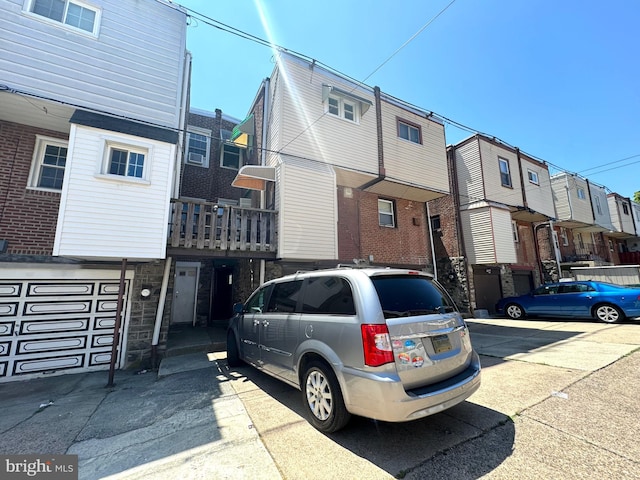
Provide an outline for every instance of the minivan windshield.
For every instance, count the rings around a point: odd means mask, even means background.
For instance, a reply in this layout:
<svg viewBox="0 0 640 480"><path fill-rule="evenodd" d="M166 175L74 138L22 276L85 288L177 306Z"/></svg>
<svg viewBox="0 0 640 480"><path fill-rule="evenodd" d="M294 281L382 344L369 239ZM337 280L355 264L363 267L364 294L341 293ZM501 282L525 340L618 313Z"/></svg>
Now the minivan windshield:
<svg viewBox="0 0 640 480"><path fill-rule="evenodd" d="M446 313L455 311L455 307L447 293L442 290L440 286L424 276L417 276L399 275L397 276L380 276L371 278L379 298L385 318Z"/></svg>

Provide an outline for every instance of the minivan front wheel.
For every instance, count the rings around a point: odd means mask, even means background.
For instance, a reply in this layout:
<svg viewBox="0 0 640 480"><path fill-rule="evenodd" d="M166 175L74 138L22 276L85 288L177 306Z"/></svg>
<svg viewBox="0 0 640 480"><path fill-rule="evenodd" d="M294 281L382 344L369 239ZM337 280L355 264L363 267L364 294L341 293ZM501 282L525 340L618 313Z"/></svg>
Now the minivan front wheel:
<svg viewBox="0 0 640 480"><path fill-rule="evenodd" d="M350 419L350 415L345 406L337 379L329 367L318 361L313 361L308 366L303 376L302 391L304 403L310 414L310 423L317 429L326 433L332 433L344 427Z"/></svg>

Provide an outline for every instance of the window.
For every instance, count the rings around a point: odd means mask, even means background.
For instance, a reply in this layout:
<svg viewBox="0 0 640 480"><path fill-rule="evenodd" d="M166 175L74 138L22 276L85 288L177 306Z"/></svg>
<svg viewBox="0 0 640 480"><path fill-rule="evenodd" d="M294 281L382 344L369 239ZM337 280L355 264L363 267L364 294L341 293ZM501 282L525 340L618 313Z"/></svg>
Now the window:
<svg viewBox="0 0 640 480"><path fill-rule="evenodd" d="M272 284L262 288L253 295L246 303L244 307L244 312L251 313L263 313L266 301L272 288Z"/></svg>
<svg viewBox="0 0 640 480"><path fill-rule="evenodd" d="M29 11L35 14L53 21L97 35L97 30L100 11L96 8L77 0L32 0L30 4Z"/></svg>
<svg viewBox="0 0 640 480"><path fill-rule="evenodd" d="M148 182L150 174L150 164L151 154L153 146L149 144L137 143L134 145L127 143L123 143L121 139L117 137L104 135L104 152L103 163L100 172L104 179L113 180L141 181Z"/></svg>
<svg viewBox="0 0 640 480"><path fill-rule="evenodd" d="M441 231L441 222L440 217L439 215L435 215L430 218L431 223L431 227L433 231Z"/></svg>
<svg viewBox="0 0 640 480"><path fill-rule="evenodd" d="M29 186L35 188L53 190L61 190L62 187L67 154L67 142L57 139L36 135L36 143L29 181Z"/></svg>
<svg viewBox="0 0 640 480"><path fill-rule="evenodd" d="M302 307L302 313L334 314L335 315L356 315L352 291L348 282L344 279L336 277L317 277L309 279L304 291L304 295Z"/></svg>
<svg viewBox="0 0 640 480"><path fill-rule="evenodd" d="M586 199L586 196L585 191L583 188L579 187L577 189L577 197L580 199Z"/></svg>
<svg viewBox="0 0 640 480"><path fill-rule="evenodd" d="M558 285L543 285L534 290L533 294L536 295L546 295L557 294L558 290Z"/></svg>
<svg viewBox="0 0 640 480"><path fill-rule="evenodd" d="M609 251L612 252L614 251L614 245L612 240L608 240Z"/></svg>
<svg viewBox="0 0 640 480"><path fill-rule="evenodd" d="M395 227L394 202L389 200L378 199L379 226L387 227Z"/></svg>
<svg viewBox="0 0 640 480"><path fill-rule="evenodd" d="M452 312L457 309L447 293L436 284L424 277L408 275L386 276L372 276L371 280L377 292L385 318L391 318L438 313Z"/></svg>
<svg viewBox="0 0 640 480"><path fill-rule="evenodd" d="M597 196L594 197L597 213L600 215L602 215L602 211L601 207L600 198Z"/></svg>
<svg viewBox="0 0 640 480"><path fill-rule="evenodd" d="M268 312L287 313L295 312L303 280L295 280L295 281L285 282L275 284L270 298L267 310Z"/></svg>
<svg viewBox="0 0 640 480"><path fill-rule="evenodd" d="M579 248L584 249L584 241L581 233L577 233L576 236L577 244Z"/></svg>
<svg viewBox="0 0 640 480"><path fill-rule="evenodd" d="M562 242L563 246L567 246L569 245L569 241L567 232L566 228L561 227L560 230L560 235L562 239Z"/></svg>
<svg viewBox="0 0 640 480"><path fill-rule="evenodd" d="M333 95L330 95L327 99L326 108L326 112L330 114L352 122L356 122L359 120L358 115L358 104L346 98Z"/></svg>
<svg viewBox="0 0 640 480"><path fill-rule="evenodd" d="M517 223L516 221L512 221L512 231L514 242L518 243L519 242L518 229Z"/></svg>
<svg viewBox="0 0 640 480"><path fill-rule="evenodd" d="M626 203L622 203L623 210L623 214L628 215L629 215L629 211L628 206Z"/></svg>
<svg viewBox="0 0 640 480"><path fill-rule="evenodd" d="M238 169L243 165L243 148L237 146L229 140L231 138L232 132L228 130L221 130L222 145L221 154L221 166L225 168Z"/></svg>
<svg viewBox="0 0 640 480"><path fill-rule="evenodd" d="M397 122L398 135L399 137L414 143L420 144L422 143L421 134L421 129L420 125L415 124L402 120L398 119Z"/></svg>
<svg viewBox="0 0 640 480"><path fill-rule="evenodd" d="M499 158L499 166L500 170L501 182L502 186L508 187L512 187L511 178L508 161L504 159Z"/></svg>
<svg viewBox="0 0 640 480"><path fill-rule="evenodd" d="M538 173L534 171L530 170L528 170L528 178L530 183L537 185L539 185L539 180Z"/></svg>
<svg viewBox="0 0 640 480"><path fill-rule="evenodd" d="M210 136L209 132L202 130L197 131L190 128L188 132L188 141L187 154L185 158L185 162L191 164L206 167L208 167L209 163Z"/></svg>

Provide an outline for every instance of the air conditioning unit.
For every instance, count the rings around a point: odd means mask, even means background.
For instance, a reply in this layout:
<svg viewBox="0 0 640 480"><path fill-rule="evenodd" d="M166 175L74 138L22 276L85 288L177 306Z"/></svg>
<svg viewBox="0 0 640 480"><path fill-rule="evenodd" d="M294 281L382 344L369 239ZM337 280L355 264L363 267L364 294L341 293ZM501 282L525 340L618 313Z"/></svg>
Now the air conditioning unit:
<svg viewBox="0 0 640 480"><path fill-rule="evenodd" d="M188 162L193 164L202 165L203 165L205 159L204 155L193 152L189 152L188 157Z"/></svg>

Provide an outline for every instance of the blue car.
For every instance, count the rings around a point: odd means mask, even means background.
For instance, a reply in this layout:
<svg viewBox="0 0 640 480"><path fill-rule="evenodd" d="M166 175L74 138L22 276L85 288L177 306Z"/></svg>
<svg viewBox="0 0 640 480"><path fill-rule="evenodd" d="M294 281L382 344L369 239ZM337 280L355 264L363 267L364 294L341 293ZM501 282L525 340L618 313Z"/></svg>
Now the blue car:
<svg viewBox="0 0 640 480"><path fill-rule="evenodd" d="M501 315L505 315L513 319L519 319L530 316L574 317L578 318L591 317L607 323L616 323L627 318L640 317L640 288L630 287L595 281L571 281L545 284L525 295L502 298L496 305L496 312Z"/></svg>

